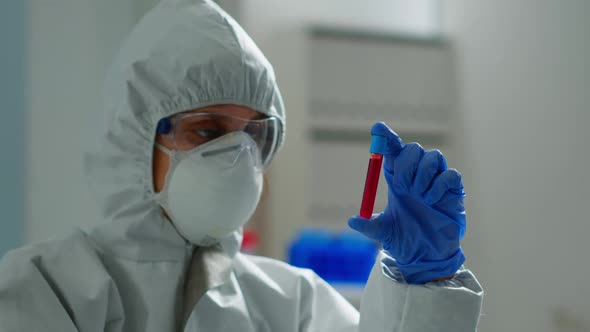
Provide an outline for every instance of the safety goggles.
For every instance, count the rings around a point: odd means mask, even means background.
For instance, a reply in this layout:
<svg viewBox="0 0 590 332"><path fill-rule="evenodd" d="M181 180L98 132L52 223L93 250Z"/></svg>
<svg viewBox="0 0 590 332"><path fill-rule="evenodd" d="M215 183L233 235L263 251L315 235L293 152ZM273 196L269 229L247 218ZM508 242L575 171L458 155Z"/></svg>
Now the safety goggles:
<svg viewBox="0 0 590 332"><path fill-rule="evenodd" d="M259 150L263 167L267 167L271 160L277 146L278 138L278 119L274 117L268 117L263 119L255 120L246 119L231 115L214 113L181 113L176 115L160 120L156 130L158 134L166 135L170 135L174 143L175 149L181 151L189 151L203 144L216 139L230 133L239 132L243 132L250 136L257 146Z"/></svg>

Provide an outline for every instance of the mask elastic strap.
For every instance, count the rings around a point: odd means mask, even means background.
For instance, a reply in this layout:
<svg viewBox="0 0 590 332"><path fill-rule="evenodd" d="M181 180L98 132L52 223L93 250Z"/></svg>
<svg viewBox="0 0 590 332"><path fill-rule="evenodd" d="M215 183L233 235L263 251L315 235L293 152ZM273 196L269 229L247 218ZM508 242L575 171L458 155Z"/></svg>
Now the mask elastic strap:
<svg viewBox="0 0 590 332"><path fill-rule="evenodd" d="M169 156L172 157L174 154L174 150L172 150L156 142L154 145L155 145L155 147L159 149L165 153Z"/></svg>

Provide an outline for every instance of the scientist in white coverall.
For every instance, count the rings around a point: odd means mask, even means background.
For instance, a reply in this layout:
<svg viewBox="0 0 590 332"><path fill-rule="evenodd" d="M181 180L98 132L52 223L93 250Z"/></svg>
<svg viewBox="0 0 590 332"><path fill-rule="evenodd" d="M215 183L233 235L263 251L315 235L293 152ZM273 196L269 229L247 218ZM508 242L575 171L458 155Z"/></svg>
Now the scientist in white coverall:
<svg viewBox="0 0 590 332"><path fill-rule="evenodd" d="M258 331L353 331L376 332L476 331L484 291L470 271L463 268L464 257L459 242L465 228L464 195L459 173L447 167L439 151L425 151L417 144L404 144L385 124L375 124L371 133L388 137L384 171L390 189L387 209L369 220L354 216L348 221L351 227L382 243L384 249L378 258L363 295L360 313L312 271L293 267L276 260L239 253L242 226L251 216L260 198L262 174L282 144L287 119L271 65L239 25L212 2L195 0L163 0L139 22L122 48L107 79L106 123L95 148L87 153L84 163L90 186L97 199L104 222L87 231L77 230L62 238L28 246L7 253L0 263L0 332L45 331L67 332Z"/></svg>

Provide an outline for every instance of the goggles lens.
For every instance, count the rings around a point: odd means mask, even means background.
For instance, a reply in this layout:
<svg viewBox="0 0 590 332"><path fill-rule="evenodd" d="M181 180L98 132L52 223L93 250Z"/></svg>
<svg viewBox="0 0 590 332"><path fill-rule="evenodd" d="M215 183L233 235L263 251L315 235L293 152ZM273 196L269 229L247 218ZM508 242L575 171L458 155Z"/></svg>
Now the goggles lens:
<svg viewBox="0 0 590 332"><path fill-rule="evenodd" d="M277 144L278 138L278 120L274 117L270 117L258 120L251 120L225 114L207 113L187 113L175 115L169 118L170 124L170 129L168 135L172 135L176 149L182 151L188 151L208 142L230 133L237 132L243 132L249 135L256 144L260 152L262 162L264 167L268 166Z"/></svg>

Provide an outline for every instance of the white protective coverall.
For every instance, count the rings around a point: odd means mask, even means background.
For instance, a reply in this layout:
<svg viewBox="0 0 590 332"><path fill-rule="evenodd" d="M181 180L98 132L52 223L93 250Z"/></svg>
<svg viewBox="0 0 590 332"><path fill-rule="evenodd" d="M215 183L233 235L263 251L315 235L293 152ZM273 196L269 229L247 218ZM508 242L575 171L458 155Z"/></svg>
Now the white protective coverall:
<svg viewBox="0 0 590 332"><path fill-rule="evenodd" d="M106 102L106 125L95 147L85 157L85 167L91 188L97 198L104 222L88 231L76 230L67 236L15 250L5 255L0 264L0 332L43 331L80 332L247 331L339 331L393 332L474 331L478 323L483 291L470 271L461 269L452 280L416 285L406 285L391 258L381 254L372 272L363 297L360 314L330 286L309 270L296 268L272 259L238 253L242 233L236 232L216 247L198 248L185 241L165 218L154 198L152 175L152 154L157 122L162 118L179 112L215 104L233 104L242 105L279 118L284 132L285 118L283 105L272 68L255 44L235 21L211 2L195 0L164 0L140 21L121 50L107 81Z"/></svg>

